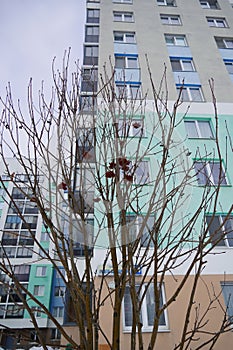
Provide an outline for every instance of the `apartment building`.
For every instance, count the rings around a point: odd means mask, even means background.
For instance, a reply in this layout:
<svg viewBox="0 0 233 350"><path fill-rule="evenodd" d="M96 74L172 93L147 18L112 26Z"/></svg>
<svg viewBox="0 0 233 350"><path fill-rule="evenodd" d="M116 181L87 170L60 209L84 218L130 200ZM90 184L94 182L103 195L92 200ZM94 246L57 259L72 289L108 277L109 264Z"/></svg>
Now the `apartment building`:
<svg viewBox="0 0 233 350"><path fill-rule="evenodd" d="M220 195L215 214L211 206L203 211L205 222L209 223L209 235L215 235L219 223L221 232L227 231L226 225L232 233L232 214L228 215L224 225L220 224L231 206L231 190L232 173L228 164L231 157L226 140L231 138L229 130L232 120L233 73L231 69L233 56L233 2L228 0L210 0L206 1L196 0L144 0L96 0L87 2L87 12L85 30L83 70L84 79L81 91L81 100L86 102L84 109L88 110L88 100L92 94L98 91L97 77L104 76L107 70L110 77L114 68L114 91L116 98L126 98L141 101L146 94L146 104L143 122L137 115L130 117L128 136L137 136L137 132L132 125L134 121L143 129L143 137L147 138L153 128L151 121L151 113L154 99L149 72L157 89L164 73L166 74L166 100L171 109L180 93L182 103L177 113L181 120L178 132L188 150L189 161L197 173L202 168L211 179L213 185L218 182L220 164L224 164L224 178L220 188ZM214 250L214 255L210 254L202 276L204 283L198 287L196 302L207 305L206 291L211 289L220 294L221 304L227 306L228 317L232 315L231 293L233 285L233 271L229 264L232 254L230 233L227 238L218 243ZM182 296L173 308L164 313L159 326L158 344L155 348L172 348L177 344L181 327L184 322L186 309L182 307L182 301L186 301L191 290L195 273L191 273L190 282L184 290ZM122 330L121 346L128 348L131 341L130 334L132 323L130 312L130 298L127 294L122 311ZM191 199L187 205L192 213L202 192L201 187L206 184L206 180L199 173L190 195ZM142 317L145 344L152 329L149 325L149 309L143 308ZM166 303L173 288L173 276L168 274L165 279L162 301ZM231 332L222 337L215 349L220 349L224 346L229 347L232 340ZM220 321L217 307L209 321L209 331L213 330ZM148 157L143 172L152 177L154 161L153 157ZM177 279L182 279L186 266L181 264L175 273ZM219 145L223 152L220 158L215 149L214 153L216 133L218 133ZM216 131L216 112L213 103L215 97L217 101L218 126ZM128 122L119 114L117 123L121 126ZM195 230L197 235L201 230L200 222L197 222ZM201 342L205 340L205 335L200 335ZM211 152L213 157L211 161L207 156ZM209 349L208 341L204 348ZM106 325L110 321L107 316ZM91 81L88 85L85 80Z"/></svg>

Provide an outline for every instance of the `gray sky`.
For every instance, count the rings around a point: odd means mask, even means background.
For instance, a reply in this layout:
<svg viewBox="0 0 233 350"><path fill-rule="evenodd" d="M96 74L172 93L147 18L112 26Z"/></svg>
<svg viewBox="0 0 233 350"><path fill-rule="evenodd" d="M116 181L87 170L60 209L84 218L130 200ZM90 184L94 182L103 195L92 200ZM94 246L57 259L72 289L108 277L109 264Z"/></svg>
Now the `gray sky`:
<svg viewBox="0 0 233 350"><path fill-rule="evenodd" d="M62 58L65 50L71 47L71 61L73 62L82 57L82 49L85 15L85 0L0 0L0 50L1 54L0 61L0 95L4 97L6 83L11 82L14 98L25 99L27 92L27 85L31 76L33 80L34 91L38 91L41 85L41 81L44 80L46 89L50 90L52 84L51 77L51 67L54 56L56 56L57 67L61 67Z"/></svg>

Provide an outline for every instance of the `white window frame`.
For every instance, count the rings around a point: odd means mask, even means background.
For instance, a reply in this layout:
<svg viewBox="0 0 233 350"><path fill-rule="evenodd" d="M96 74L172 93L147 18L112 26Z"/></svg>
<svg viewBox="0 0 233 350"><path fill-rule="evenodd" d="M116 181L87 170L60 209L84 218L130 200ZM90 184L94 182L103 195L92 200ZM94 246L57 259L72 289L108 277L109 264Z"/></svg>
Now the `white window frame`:
<svg viewBox="0 0 233 350"><path fill-rule="evenodd" d="M52 315L57 318L62 318L64 315L64 307L62 306L54 306L52 311Z"/></svg>
<svg viewBox="0 0 233 350"><path fill-rule="evenodd" d="M187 41L185 35L177 35L169 34L165 34L165 41L167 46L179 46L186 47L188 46ZM168 40L170 37L173 42L174 43L169 43ZM183 44L182 45L179 43L183 42Z"/></svg>
<svg viewBox="0 0 233 350"><path fill-rule="evenodd" d="M181 100L183 102L203 102L204 100L204 98L202 92L201 87L197 86L177 86L177 90L179 94L180 90L181 89L182 89ZM198 91L199 93L200 99L195 99L193 96L193 91ZM185 91L185 99L184 96L183 91L184 93ZM187 95L187 99L186 97Z"/></svg>
<svg viewBox="0 0 233 350"><path fill-rule="evenodd" d="M233 246L233 215L229 215L228 219L226 219L227 215L221 214L216 215L212 214L206 214L205 218L207 225L211 225L209 226L209 231L210 237L214 235L215 235L215 239L213 239L213 242L217 240L222 236L224 235L224 232L226 232L225 237L224 237L219 241L215 247L227 247L232 248ZM216 228L214 227L213 226L216 219L219 221ZM213 231L211 235L211 227L212 225ZM218 234L218 231L220 231L220 234ZM230 224L229 220L230 221L232 222ZM229 232L230 233L232 234L230 236ZM227 227L230 226L232 227Z"/></svg>
<svg viewBox="0 0 233 350"><path fill-rule="evenodd" d="M129 119L131 120L125 119L118 119L117 127L118 129L118 136L121 137L141 137L145 136L145 130L144 123L144 119L138 119L134 118L136 119ZM138 127L134 127L136 126L136 123ZM140 127L139 125L140 123Z"/></svg>
<svg viewBox="0 0 233 350"><path fill-rule="evenodd" d="M153 326L149 325L148 318L148 310L150 310L153 308L147 308L147 297L149 290L154 287L151 283L142 302L140 315L141 313L142 332L150 332L153 330ZM122 317L123 315L123 332L127 333L132 331L132 326L130 326L126 325L125 318L125 297L123 300ZM167 311L165 308L163 318L164 316L165 324L163 325L159 325L158 331L161 331L168 330L168 322ZM164 305L166 298L165 300L165 295L164 286L162 285L161 292L162 302ZM141 294L143 294L145 290L146 286L146 284L144 284L141 289ZM139 288L139 285L136 284L135 288ZM151 291L149 295L153 294L153 289L151 294ZM127 290L130 286L126 286Z"/></svg>
<svg viewBox="0 0 233 350"><path fill-rule="evenodd" d="M33 253L32 249L29 248L24 246L18 246L17 249L17 253L16 257L19 258L27 258L32 257Z"/></svg>
<svg viewBox="0 0 233 350"><path fill-rule="evenodd" d="M207 17L207 20L209 27L227 28L228 26L225 18L219 18L211 17ZM221 23L222 25L219 24Z"/></svg>
<svg viewBox="0 0 233 350"><path fill-rule="evenodd" d="M218 3L219 2L215 1L216 7L211 7L210 1L207 0L205 1L200 0L200 4L203 9L219 9Z"/></svg>
<svg viewBox="0 0 233 350"><path fill-rule="evenodd" d="M135 171L134 177L134 183L138 185L142 185L147 184L150 182L150 164L148 160L144 160L139 162L137 167ZM142 165L144 168L143 172L141 175Z"/></svg>
<svg viewBox="0 0 233 350"><path fill-rule="evenodd" d="M90 23L99 23L99 21L90 22L89 19L93 18L98 19L100 18L100 10L98 9L94 9L94 8L92 9L87 9L87 21L88 25Z"/></svg>
<svg viewBox="0 0 233 350"><path fill-rule="evenodd" d="M172 71L174 72L183 71L192 72L190 71L195 71L195 69L192 58L182 58L176 57L178 58L173 57L171 58L170 59L172 67ZM181 67L181 69L179 70L174 70L173 67L172 62L175 61L179 61L179 63ZM187 70L185 66L185 62L186 63L189 62L190 64L190 69Z"/></svg>
<svg viewBox="0 0 233 350"><path fill-rule="evenodd" d="M168 6L175 7L176 5L176 4L175 0L157 0L157 5L160 6Z"/></svg>
<svg viewBox="0 0 233 350"><path fill-rule="evenodd" d="M191 136L188 131L188 128L186 128L186 130L188 138L205 138L210 139L214 138L213 129L212 131L211 121L209 120L199 120L188 119L184 120L184 122L186 127L187 123L192 123L194 126L197 136ZM209 132L209 136L205 135L204 132L201 127L201 123L208 123L210 134Z"/></svg>
<svg viewBox="0 0 233 350"><path fill-rule="evenodd" d="M233 74L233 60L231 61L224 61L224 63L229 74Z"/></svg>
<svg viewBox="0 0 233 350"><path fill-rule="evenodd" d="M136 37L135 32L128 32L114 31L114 42L121 43L126 43L131 44L136 43ZM122 36L122 40L117 40L116 38L117 34L119 37ZM127 39L129 38L132 38L132 40Z"/></svg>
<svg viewBox="0 0 233 350"><path fill-rule="evenodd" d="M85 32L87 36L99 36L99 25L88 25L90 24L86 25Z"/></svg>
<svg viewBox="0 0 233 350"><path fill-rule="evenodd" d="M113 17L115 22L134 22L134 19L133 12L119 11L113 11Z"/></svg>
<svg viewBox="0 0 233 350"><path fill-rule="evenodd" d="M54 292L54 296L57 297L64 297L65 295L66 287L64 286L55 286Z"/></svg>
<svg viewBox="0 0 233 350"><path fill-rule="evenodd" d="M181 19L179 15L164 14L160 14L160 17L162 24L167 25L179 25L179 27L182 23L181 24Z"/></svg>
<svg viewBox="0 0 233 350"><path fill-rule="evenodd" d="M149 216L145 224L145 220L147 219L143 215L139 216L127 214L126 217L127 222L127 226L125 231L123 237L128 237L128 241L132 242L139 238L140 238L142 248L154 247L153 240L152 238L151 240L151 234L148 232L153 228L155 220L155 216ZM144 226L143 231L141 230L142 224L146 225Z"/></svg>
<svg viewBox="0 0 233 350"><path fill-rule="evenodd" d="M230 37L229 39L225 38L224 37L223 42L226 48L231 49L233 49L233 38L231 39ZM227 45L229 44L227 42L231 43L231 45Z"/></svg>
<svg viewBox="0 0 233 350"><path fill-rule="evenodd" d="M14 268L14 274L22 275L27 274L29 275L30 271L30 265L15 265Z"/></svg>
<svg viewBox="0 0 233 350"><path fill-rule="evenodd" d="M34 285L34 293L33 291L34 296L44 296L45 289L45 285Z"/></svg>
<svg viewBox="0 0 233 350"><path fill-rule="evenodd" d="M130 175L131 175L133 171L133 184L138 185L145 185L149 183L150 181L150 164L149 160L145 160L139 161L138 160L136 169L134 168L135 164L133 160L132 160L129 166L130 170L126 173ZM122 170L120 170L120 176L123 181L124 178L124 171Z"/></svg>
<svg viewBox="0 0 233 350"><path fill-rule="evenodd" d="M123 99L141 99L141 85L140 83L136 84L127 84L123 82L116 82L116 98Z"/></svg>
<svg viewBox="0 0 233 350"><path fill-rule="evenodd" d="M37 266L36 269L36 277L45 277L47 272L47 267L45 266Z"/></svg>
<svg viewBox="0 0 233 350"><path fill-rule="evenodd" d="M215 37L216 43L219 49L233 49L233 38L231 37L227 38L221 37Z"/></svg>
<svg viewBox="0 0 233 350"><path fill-rule="evenodd" d="M51 328L51 340L59 340L61 339L61 335L60 331L56 328Z"/></svg>
<svg viewBox="0 0 233 350"><path fill-rule="evenodd" d="M231 324L233 323L233 281L223 281L225 282L221 282L222 293L224 298L225 303L227 310L228 317Z"/></svg>
<svg viewBox="0 0 233 350"><path fill-rule="evenodd" d="M215 161L209 160L211 161L205 160L195 160L194 162L194 168L196 172L198 185L201 186L205 186L228 185L228 182L225 170L223 164L222 167L222 172L221 177L222 175L221 183L219 183L219 174L212 172L217 170L215 165L221 164L220 163L220 161L214 160ZM196 166L195 165L200 163L200 167ZM221 167L217 167L217 169L220 168Z"/></svg>
<svg viewBox="0 0 233 350"><path fill-rule="evenodd" d="M85 57L98 57L99 53L99 46L97 45L85 45L84 49L84 53Z"/></svg>
<svg viewBox="0 0 233 350"><path fill-rule="evenodd" d="M136 56L124 56L116 55L115 58L115 68L120 69L138 69L139 67L138 57ZM121 59L124 64L124 66L122 67L117 67L116 63L117 61L117 59ZM130 61L135 63L135 67L131 67Z"/></svg>

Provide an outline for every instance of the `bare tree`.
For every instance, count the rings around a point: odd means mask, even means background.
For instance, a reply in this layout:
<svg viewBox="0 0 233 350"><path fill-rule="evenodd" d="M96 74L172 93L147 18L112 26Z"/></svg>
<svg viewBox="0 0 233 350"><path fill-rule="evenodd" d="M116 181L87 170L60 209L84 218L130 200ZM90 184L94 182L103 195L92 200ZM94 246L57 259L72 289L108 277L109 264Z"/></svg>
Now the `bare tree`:
<svg viewBox="0 0 233 350"><path fill-rule="evenodd" d="M46 316L61 333L63 345L70 343L74 349L97 349L100 343L107 343L110 349L154 349L158 341L159 328L165 326L167 314L188 287L189 292L183 306L185 314L176 342L170 348L178 350L195 348L200 349L206 346L212 349L221 335L232 328L219 292L206 284L207 302L204 306L195 302L207 258L228 232L220 230L230 217L232 206L228 210L220 227L210 236L209 231L219 204L220 188L225 179L221 161L217 174L217 182L213 183L210 175L206 173L203 159L209 158L209 167L213 166L213 159L222 159L218 135L218 116L215 108L215 136L213 148L197 149L195 157L198 164L194 168L185 138L179 134L179 127L185 116L178 113L182 102L182 91L173 105L169 106L165 72L157 89L149 68L153 98L153 104L138 90L128 97L124 85L117 91L114 84L114 69L99 78L99 92L88 96L80 96L80 70L69 74L67 56L62 71L57 71L53 67L54 87L51 98L47 101L42 88L37 106L34 102L31 81L28 90L28 115L22 112L19 104L15 106L9 86L3 105L0 150L3 167L1 182L5 202L9 204L8 219L2 226L1 255L1 294L4 298L9 294L17 315L27 312L44 349L50 343L44 338L36 315L38 311ZM66 288L64 299L67 316L77 327L77 337L72 337L69 328L58 320L49 307L41 302L39 297L22 282L18 272L20 264L31 263L33 257L33 264L41 263L50 264ZM221 319L216 329L209 328L212 308L218 308ZM43 222L43 231L49 238L49 250L43 243L40 235L34 233L38 222ZM197 176L204 181L204 185L199 191L199 198L189 207L197 182ZM10 251L9 246L21 248L25 260L19 264L15 254L16 248ZM124 312L124 328L129 331L127 344L123 348L122 314ZM145 324L141 313L147 304L147 326L150 332L145 335ZM172 286L166 294L163 289L169 275ZM37 219L31 223L26 213L34 213ZM10 214L15 215L16 221L12 224ZM209 222L205 218L205 213L210 213ZM145 123L150 127L146 133ZM152 164L149 173L149 159Z"/></svg>

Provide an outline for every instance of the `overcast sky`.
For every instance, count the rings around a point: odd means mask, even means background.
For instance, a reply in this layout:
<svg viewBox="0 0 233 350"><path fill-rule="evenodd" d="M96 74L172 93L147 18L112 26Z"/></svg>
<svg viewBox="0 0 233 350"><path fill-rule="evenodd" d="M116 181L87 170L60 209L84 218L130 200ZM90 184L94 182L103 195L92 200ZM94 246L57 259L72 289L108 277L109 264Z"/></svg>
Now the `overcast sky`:
<svg viewBox="0 0 233 350"><path fill-rule="evenodd" d="M9 81L12 87L14 98L26 98L27 86L31 76L34 82L34 89L39 90L42 80L44 80L46 88L51 87L51 67L54 56L57 56L57 67L60 67L64 51L70 47L72 48L71 55L72 62L82 57L82 49L85 15L85 0L0 0L1 5L0 12L0 96L5 95L5 87Z"/></svg>

